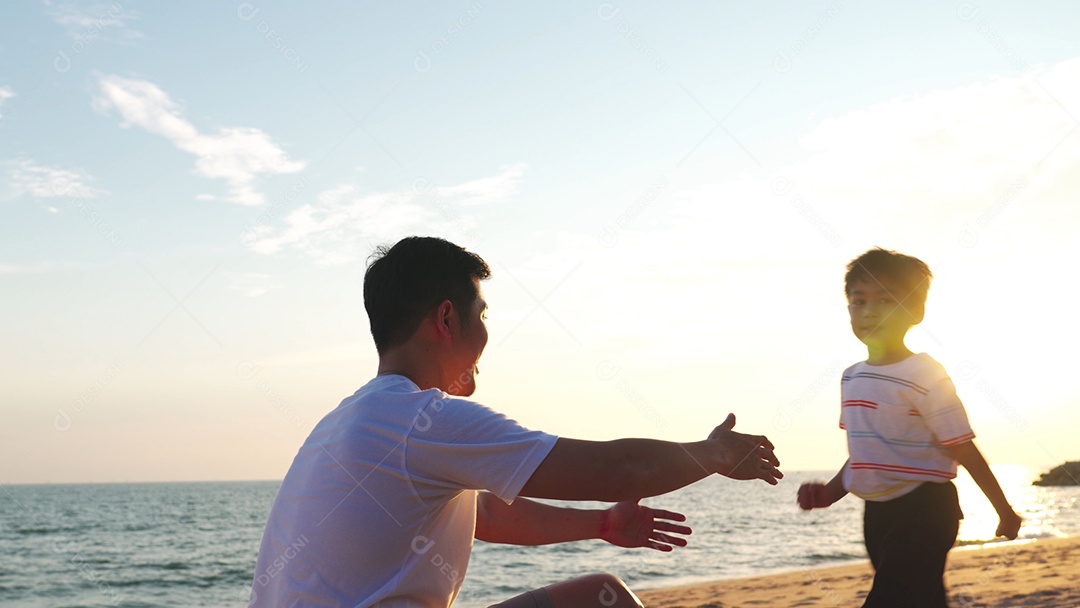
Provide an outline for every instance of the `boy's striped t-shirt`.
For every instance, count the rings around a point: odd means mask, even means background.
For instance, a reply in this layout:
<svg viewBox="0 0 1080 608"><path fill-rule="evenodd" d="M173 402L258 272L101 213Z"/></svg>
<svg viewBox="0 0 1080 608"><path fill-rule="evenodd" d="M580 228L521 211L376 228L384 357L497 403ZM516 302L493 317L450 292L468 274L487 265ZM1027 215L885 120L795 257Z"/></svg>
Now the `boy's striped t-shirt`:
<svg viewBox="0 0 1080 608"><path fill-rule="evenodd" d="M850 459L842 480L846 489L866 500L885 501L907 494L923 482L942 482L955 478L958 466L945 449L975 438L966 413L953 384L941 364L925 353L919 353L895 364L876 366L861 362L849 367L842 375L840 427L847 432Z"/></svg>

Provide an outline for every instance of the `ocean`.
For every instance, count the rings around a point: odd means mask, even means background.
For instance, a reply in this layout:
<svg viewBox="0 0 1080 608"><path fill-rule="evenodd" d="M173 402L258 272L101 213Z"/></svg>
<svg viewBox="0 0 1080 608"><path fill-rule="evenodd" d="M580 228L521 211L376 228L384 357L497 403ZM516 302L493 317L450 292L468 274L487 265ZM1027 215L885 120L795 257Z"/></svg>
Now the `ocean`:
<svg viewBox="0 0 1080 608"><path fill-rule="evenodd" d="M262 530L279 482L233 482L46 485L0 486L0 554L0 606L39 608L246 606ZM593 541L535 547L520 547L477 542L456 607L485 606L525 590L601 569L622 576L635 590L838 564L865 558L861 537L861 501L850 496L828 509L804 513L795 506L795 491L802 481L828 478L830 473L795 472L775 487L759 482L736 482L715 476L668 495L642 501L648 505L683 512L694 530L688 546L667 554L646 549L628 550ZM1080 535L1080 488L1038 488L1029 485L1035 470L1008 465L993 467L1012 503L1026 520L1019 539ZM960 531L959 549L989 542L996 520L992 510L968 477L957 480L966 517ZM600 506L574 502L572 506Z"/></svg>

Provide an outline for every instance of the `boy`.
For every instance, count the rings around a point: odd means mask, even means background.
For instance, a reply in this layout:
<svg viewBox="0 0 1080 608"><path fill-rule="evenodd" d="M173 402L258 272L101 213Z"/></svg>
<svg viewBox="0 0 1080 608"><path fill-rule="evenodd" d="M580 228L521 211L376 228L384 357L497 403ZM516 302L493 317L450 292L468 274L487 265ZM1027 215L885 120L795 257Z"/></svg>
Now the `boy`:
<svg viewBox="0 0 1080 608"><path fill-rule="evenodd" d="M876 575L863 607L947 607L943 576L947 553L955 542L961 513L954 484L958 464L964 466L1000 515L996 534L1015 540L1022 521L1008 503L993 473L972 441L974 437L964 409L944 368L926 353L915 354L905 346L906 332L923 320L925 302L932 274L925 263L913 257L876 247L849 263L844 283L853 333L868 347L868 359L846 369L841 380L841 425L848 437L849 459L829 483L804 483L798 490L798 503L803 510L830 506L850 491L865 500L864 541Z"/></svg>

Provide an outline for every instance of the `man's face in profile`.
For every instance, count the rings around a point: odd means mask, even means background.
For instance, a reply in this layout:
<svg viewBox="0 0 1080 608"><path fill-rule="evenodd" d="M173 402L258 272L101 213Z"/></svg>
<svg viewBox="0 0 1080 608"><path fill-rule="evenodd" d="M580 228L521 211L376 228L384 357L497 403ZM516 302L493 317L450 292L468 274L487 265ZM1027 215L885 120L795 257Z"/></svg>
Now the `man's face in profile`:
<svg viewBox="0 0 1080 608"><path fill-rule="evenodd" d="M475 392L476 386L477 363L488 341L488 334L486 326L486 315L487 305L478 281L476 281L477 296L469 310L462 312L459 334L455 338L453 369L454 375L446 391L452 395L466 397L470 396Z"/></svg>

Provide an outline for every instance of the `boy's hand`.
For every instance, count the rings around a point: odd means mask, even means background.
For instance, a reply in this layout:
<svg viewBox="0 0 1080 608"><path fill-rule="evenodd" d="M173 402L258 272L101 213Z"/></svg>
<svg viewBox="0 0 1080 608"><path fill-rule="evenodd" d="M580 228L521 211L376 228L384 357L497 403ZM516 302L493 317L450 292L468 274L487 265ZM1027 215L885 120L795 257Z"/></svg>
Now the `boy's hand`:
<svg viewBox="0 0 1080 608"><path fill-rule="evenodd" d="M686 546L687 540L680 535L691 535L691 528L673 522L685 522L685 516L680 513L646 507L638 504L637 500L620 502L602 512L600 538L614 545L627 548L646 547L665 552L670 551L675 547Z"/></svg>
<svg viewBox="0 0 1080 608"><path fill-rule="evenodd" d="M1010 540L1016 540L1019 530L1021 526L1022 520L1011 508L1009 512L999 518L999 524L996 531L996 536L1003 536Z"/></svg>
<svg viewBox="0 0 1080 608"><path fill-rule="evenodd" d="M777 469L779 462L774 453L774 445L764 436L745 435L732 430L735 424L735 415L729 413L724 422L713 430L707 439L717 441L720 447L720 462L717 472L727 477L738 480L762 479L771 485L776 485L784 475Z"/></svg>
<svg viewBox="0 0 1080 608"><path fill-rule="evenodd" d="M808 510L827 507L835 502L830 495L829 489L826 484L817 482L803 484L799 487L797 497L798 503L801 509Z"/></svg>

